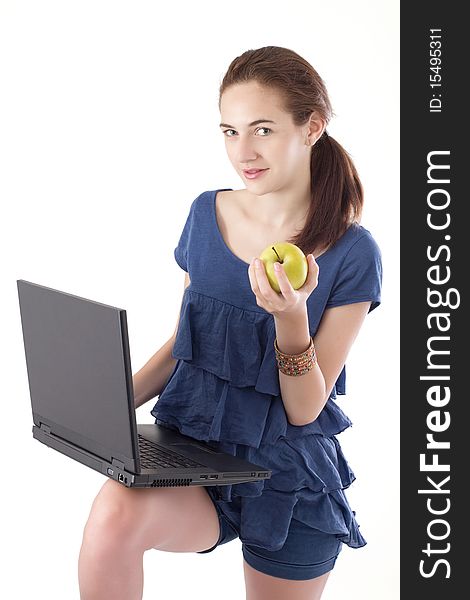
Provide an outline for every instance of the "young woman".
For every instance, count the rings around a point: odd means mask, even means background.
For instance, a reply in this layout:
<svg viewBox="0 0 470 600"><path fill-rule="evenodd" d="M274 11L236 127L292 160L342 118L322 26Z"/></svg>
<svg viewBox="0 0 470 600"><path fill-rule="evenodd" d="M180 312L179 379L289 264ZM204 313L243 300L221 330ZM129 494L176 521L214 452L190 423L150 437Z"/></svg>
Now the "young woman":
<svg viewBox="0 0 470 600"><path fill-rule="evenodd" d="M220 86L219 106L228 157L245 187L205 191L193 200L174 255L185 274L185 289L175 333L133 377L136 407L158 396L151 413L159 423L273 470L269 480L225 486L178 488L128 489L108 479L94 501L85 529L79 560L81 600L135 600L143 596L143 553L152 548L172 552L210 552L237 537L241 540L247 600L318 600L343 544L356 548L366 545L344 492L355 478L335 437L352 423L335 402L338 394L345 394L345 360L367 314L380 304L382 277L381 252L370 231L359 224L363 203L363 190L355 168L347 152L325 131L333 113L324 83L310 64L290 49L270 46L244 52L232 62ZM289 241L301 247L308 260L308 278L303 286L294 291L281 264L276 272L280 293L271 288L263 263L255 260L265 247L278 241Z"/></svg>

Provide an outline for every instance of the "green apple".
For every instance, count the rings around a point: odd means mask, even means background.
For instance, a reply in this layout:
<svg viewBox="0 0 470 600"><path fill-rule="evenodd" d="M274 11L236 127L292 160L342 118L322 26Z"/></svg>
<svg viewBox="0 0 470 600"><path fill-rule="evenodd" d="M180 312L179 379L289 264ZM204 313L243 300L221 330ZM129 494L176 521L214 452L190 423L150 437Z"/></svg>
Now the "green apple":
<svg viewBox="0 0 470 600"><path fill-rule="evenodd" d="M279 293L280 289L274 267L274 262L280 262L283 266L285 272L293 288L296 289L300 288L306 281L308 272L308 263L306 257L301 249L297 246L289 242L277 242L266 247L262 252L259 258L263 261L269 283L274 290Z"/></svg>

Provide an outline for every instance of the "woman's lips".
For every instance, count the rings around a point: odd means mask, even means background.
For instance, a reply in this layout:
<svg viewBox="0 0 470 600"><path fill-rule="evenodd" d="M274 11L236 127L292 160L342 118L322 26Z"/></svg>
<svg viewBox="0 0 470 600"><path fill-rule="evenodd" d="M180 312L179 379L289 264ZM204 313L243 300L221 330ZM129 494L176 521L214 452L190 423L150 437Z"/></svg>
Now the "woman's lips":
<svg viewBox="0 0 470 600"><path fill-rule="evenodd" d="M247 179L254 179L262 175L267 169L250 169L248 170L243 170L243 173Z"/></svg>

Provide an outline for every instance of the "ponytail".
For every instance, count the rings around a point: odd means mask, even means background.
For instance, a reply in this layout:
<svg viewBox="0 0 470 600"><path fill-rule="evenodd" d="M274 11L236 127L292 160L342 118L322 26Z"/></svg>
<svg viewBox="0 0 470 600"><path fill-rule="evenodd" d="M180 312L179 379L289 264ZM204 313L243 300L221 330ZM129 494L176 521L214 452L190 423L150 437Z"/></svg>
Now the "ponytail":
<svg viewBox="0 0 470 600"><path fill-rule="evenodd" d="M300 247L306 254L314 250L327 249L344 233L351 223L360 221L362 213L363 201L363 188L355 167L351 158L344 148L333 138L325 130L312 148L310 169L312 198L304 227L291 241Z"/></svg>

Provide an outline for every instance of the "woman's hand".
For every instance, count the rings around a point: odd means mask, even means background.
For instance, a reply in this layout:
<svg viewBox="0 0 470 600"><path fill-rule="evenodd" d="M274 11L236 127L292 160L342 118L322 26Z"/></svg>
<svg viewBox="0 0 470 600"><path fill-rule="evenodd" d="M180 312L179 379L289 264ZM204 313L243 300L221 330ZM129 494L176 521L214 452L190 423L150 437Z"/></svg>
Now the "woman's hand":
<svg viewBox="0 0 470 600"><path fill-rule="evenodd" d="M279 270L274 269L279 285L281 291L279 293L272 289L267 277L263 261L257 258L252 260L248 270L248 274L252 290L256 296L257 305L263 308L268 312L277 317L281 317L284 315L291 315L305 309L307 299L313 291L318 286L318 279L319 267L312 254L307 255L308 271L307 278L303 286L296 291L292 286L286 274L282 265L278 261L273 265L279 265Z"/></svg>

